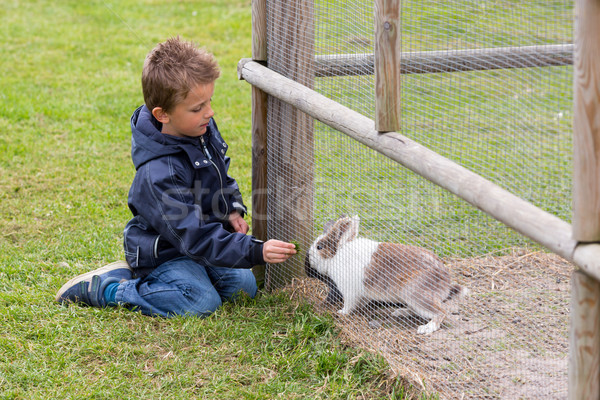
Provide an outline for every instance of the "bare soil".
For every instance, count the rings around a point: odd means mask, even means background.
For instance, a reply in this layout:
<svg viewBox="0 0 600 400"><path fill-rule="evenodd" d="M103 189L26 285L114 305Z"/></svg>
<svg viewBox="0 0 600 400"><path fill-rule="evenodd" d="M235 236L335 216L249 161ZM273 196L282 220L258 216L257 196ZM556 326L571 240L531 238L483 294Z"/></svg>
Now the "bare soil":
<svg viewBox="0 0 600 400"><path fill-rule="evenodd" d="M378 352L388 360L393 372L423 392L450 399L566 399L567 391L570 277L575 267L558 256L540 251L513 250L511 255L497 257L490 255L477 258L445 261L453 273L455 280L470 289L470 295L449 305L451 312L440 330L430 335L417 335L416 328L425 322L414 316L400 317L390 316L397 306L369 303L349 316L338 316L334 307L323 304L328 288L316 279L295 280L286 290L292 298L308 300L318 312L332 312L339 324L342 339L349 344Z"/></svg>

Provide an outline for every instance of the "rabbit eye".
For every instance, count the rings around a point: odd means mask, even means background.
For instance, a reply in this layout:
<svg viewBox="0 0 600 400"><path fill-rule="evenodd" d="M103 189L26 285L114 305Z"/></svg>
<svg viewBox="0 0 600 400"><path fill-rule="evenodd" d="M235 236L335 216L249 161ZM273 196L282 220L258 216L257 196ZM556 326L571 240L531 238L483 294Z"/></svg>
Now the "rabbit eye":
<svg viewBox="0 0 600 400"><path fill-rule="evenodd" d="M323 248L324 247L320 244L319 243L316 247L317 250L322 250Z"/></svg>

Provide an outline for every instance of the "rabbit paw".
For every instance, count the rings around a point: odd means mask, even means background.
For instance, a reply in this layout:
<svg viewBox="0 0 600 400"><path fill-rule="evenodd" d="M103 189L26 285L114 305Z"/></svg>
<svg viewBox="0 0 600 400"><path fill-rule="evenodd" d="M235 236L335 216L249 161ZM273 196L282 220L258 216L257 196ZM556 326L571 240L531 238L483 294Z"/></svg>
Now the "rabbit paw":
<svg viewBox="0 0 600 400"><path fill-rule="evenodd" d="M418 335L419 334L430 334L436 331L440 328L440 325L435 321L433 320L428 323L424 325L419 326L417 330Z"/></svg>
<svg viewBox="0 0 600 400"><path fill-rule="evenodd" d="M397 318L407 318L413 315L413 312L407 308L399 308L392 312L391 316Z"/></svg>

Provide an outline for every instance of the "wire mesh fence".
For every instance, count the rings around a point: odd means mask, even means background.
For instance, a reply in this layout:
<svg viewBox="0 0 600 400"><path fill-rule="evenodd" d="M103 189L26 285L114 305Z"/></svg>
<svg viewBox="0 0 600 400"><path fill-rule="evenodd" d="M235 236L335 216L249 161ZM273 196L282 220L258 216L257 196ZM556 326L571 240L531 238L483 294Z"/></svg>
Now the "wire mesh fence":
<svg viewBox="0 0 600 400"><path fill-rule="evenodd" d="M395 371L421 390L447 398L566 398L567 384L569 277L573 267L468 204L371 149L270 96L268 116L268 236L301 242L301 256L283 265L267 266L267 286L283 289L314 303L317 311L334 313L347 339L385 355ZM571 1L468 1L401 1L400 5L402 134L469 169L548 212L568 221L571 214L571 185L572 31L573 8ZM285 2L267 1L268 67L368 117L375 119L374 34L374 3L365 1L300 0Z"/></svg>

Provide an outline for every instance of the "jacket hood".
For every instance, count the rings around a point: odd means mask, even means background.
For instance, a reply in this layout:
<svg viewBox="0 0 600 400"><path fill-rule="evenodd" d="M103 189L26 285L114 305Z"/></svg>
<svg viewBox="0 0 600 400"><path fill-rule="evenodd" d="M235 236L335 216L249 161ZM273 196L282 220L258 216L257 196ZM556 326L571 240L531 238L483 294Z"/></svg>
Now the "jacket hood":
<svg viewBox="0 0 600 400"><path fill-rule="evenodd" d="M136 170L145 163L153 159L167 155L178 153L183 151L182 145L192 143L197 143L199 139L185 139L163 134L161 132L162 124L156 120L147 107L144 105L135 110L131 118L132 142L131 152L132 156L132 160Z"/></svg>

